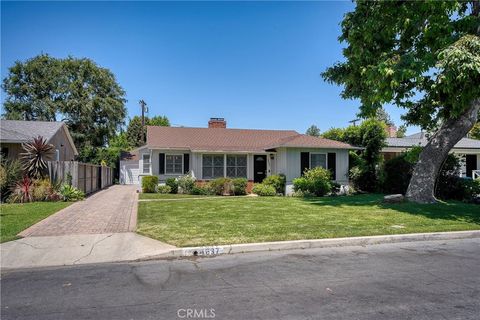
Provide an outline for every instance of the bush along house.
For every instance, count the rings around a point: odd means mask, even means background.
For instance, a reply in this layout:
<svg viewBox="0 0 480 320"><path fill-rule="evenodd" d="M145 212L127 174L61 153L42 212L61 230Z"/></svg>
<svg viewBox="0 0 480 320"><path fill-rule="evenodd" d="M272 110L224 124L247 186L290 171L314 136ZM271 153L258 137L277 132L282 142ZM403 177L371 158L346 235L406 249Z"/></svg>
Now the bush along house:
<svg viewBox="0 0 480 320"><path fill-rule="evenodd" d="M121 173L121 183L128 184L140 184L142 176L149 175L159 176L159 181L163 182L170 177L176 177L189 173L193 175L199 183L221 177L228 177L232 178L243 177L248 179L248 185L247 190L251 190L253 183L260 183L266 177L273 174L285 174L287 183L286 194L292 193L292 180L301 176L305 169L316 167L322 167L328 169L332 172L332 180L342 185L348 185L349 150L358 149L348 144L323 138L304 135L292 130L229 129L226 125L226 121L222 118L211 118L207 128L173 127L147 126L147 141L145 145L133 151L123 158L120 165Z"/></svg>

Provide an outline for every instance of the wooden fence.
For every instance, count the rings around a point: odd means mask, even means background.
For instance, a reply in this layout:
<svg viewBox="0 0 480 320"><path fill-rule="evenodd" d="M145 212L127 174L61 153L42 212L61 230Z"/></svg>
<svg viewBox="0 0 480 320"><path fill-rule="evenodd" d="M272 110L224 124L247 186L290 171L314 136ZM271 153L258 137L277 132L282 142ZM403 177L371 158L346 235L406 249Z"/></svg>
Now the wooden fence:
<svg viewBox="0 0 480 320"><path fill-rule="evenodd" d="M87 194L103 189L113 184L113 177L114 175L112 167L76 162L78 161L47 161L50 180L57 182L70 183L75 187L81 190Z"/></svg>

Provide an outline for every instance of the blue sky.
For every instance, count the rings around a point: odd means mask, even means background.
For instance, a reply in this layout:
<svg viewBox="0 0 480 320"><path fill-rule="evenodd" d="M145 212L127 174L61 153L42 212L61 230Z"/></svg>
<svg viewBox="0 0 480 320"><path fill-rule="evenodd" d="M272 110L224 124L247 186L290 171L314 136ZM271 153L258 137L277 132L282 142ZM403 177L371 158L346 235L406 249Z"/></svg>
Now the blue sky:
<svg viewBox="0 0 480 320"><path fill-rule="evenodd" d="M339 98L340 88L324 82L319 75L324 69L342 58L341 52L342 46L337 40L343 15L354 8L353 2L330 2L100 2L1 2L1 75L3 79L14 60L24 60L43 52L56 57L74 56L91 58L101 66L108 68L116 75L117 80L127 93L129 117L141 113L137 102L143 98L149 106L149 115L166 115L174 125L205 127L209 117L225 117L230 128L294 129L302 133L313 123L323 131L333 126L345 127L358 111L358 102ZM400 124L400 109L389 106L388 111L396 123Z"/></svg>

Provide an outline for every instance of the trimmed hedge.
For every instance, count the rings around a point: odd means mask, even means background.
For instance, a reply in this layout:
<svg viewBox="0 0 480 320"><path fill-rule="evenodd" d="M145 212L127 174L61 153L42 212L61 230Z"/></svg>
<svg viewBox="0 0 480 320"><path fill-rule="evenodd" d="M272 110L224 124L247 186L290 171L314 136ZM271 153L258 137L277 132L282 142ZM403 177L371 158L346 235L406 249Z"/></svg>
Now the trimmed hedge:
<svg viewBox="0 0 480 320"><path fill-rule="evenodd" d="M178 183L176 179L177 178L167 178L166 181L166 185L170 187L171 189L170 193L174 194L178 193Z"/></svg>
<svg viewBox="0 0 480 320"><path fill-rule="evenodd" d="M156 176L146 176L142 177L142 192L145 193L154 193L156 192L156 188L158 184L158 177Z"/></svg>
<svg viewBox="0 0 480 320"><path fill-rule="evenodd" d="M268 185L261 183L259 184L255 184L253 187L252 192L260 196L274 196L277 194L275 189L272 185Z"/></svg>
<svg viewBox="0 0 480 320"><path fill-rule="evenodd" d="M276 193L284 194L285 192L286 180L286 176L282 174L278 174L280 175L271 175L265 178L262 182L262 184L266 185L270 185L274 187L276 191Z"/></svg>
<svg viewBox="0 0 480 320"><path fill-rule="evenodd" d="M234 195L246 195L246 189L248 184L248 180L245 178L236 178L232 180L233 185L233 189Z"/></svg>

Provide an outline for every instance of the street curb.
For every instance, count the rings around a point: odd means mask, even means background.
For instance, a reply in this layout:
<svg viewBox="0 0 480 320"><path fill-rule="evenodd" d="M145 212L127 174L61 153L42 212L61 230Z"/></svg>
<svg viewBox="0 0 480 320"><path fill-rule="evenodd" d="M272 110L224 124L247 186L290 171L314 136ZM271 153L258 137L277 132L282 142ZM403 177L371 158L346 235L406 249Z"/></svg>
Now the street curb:
<svg viewBox="0 0 480 320"><path fill-rule="evenodd" d="M323 239L303 240L256 243L195 247L175 248L164 254L142 258L143 261L148 260L176 258L199 256L213 256L253 252L289 250L299 249L324 248L351 246L361 246L392 243L397 243L419 241L446 240L476 238L480 238L480 230L472 231L443 232L429 233L403 234L357 237L335 238Z"/></svg>

